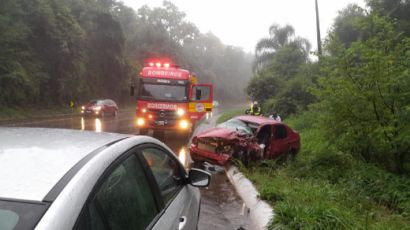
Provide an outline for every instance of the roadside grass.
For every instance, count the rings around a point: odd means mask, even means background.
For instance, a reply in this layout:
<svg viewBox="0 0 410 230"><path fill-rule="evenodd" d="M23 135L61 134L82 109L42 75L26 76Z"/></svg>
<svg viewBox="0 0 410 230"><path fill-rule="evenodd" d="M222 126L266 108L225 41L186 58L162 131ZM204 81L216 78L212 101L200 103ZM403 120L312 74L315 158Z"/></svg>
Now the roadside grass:
<svg viewBox="0 0 410 230"><path fill-rule="evenodd" d="M361 187L353 187L349 185L357 180L355 177L350 179L350 184L342 182L337 183L333 183L325 179L318 179L310 176L304 177L296 177L291 173L293 169L290 165L277 166L276 170L266 166L260 165L256 165L247 169L241 169L245 174L256 186L260 194L261 199L268 201L274 208L275 218L270 221L269 229L274 229L279 226L281 226L286 229L410 229L408 214L390 208L379 201L376 201L366 190ZM360 186L361 182L357 182L356 186Z"/></svg>
<svg viewBox="0 0 410 230"><path fill-rule="evenodd" d="M315 113L306 112L297 117L289 118L285 122L301 133L302 149L294 161L284 161L280 159L252 163L248 168L239 165L240 169L256 186L262 199L268 201L274 208L275 216L269 225L269 229L275 229L279 226L285 229L410 229L410 178L389 173L376 167L353 158L350 154L342 153L326 142L326 138L322 136L320 130L315 124Z"/></svg>
<svg viewBox="0 0 410 230"><path fill-rule="evenodd" d="M218 124L219 124L228 120L234 117L239 115L243 115L245 110L245 108L240 108L242 109L237 109L228 111L224 113L220 116L219 117L216 122Z"/></svg>

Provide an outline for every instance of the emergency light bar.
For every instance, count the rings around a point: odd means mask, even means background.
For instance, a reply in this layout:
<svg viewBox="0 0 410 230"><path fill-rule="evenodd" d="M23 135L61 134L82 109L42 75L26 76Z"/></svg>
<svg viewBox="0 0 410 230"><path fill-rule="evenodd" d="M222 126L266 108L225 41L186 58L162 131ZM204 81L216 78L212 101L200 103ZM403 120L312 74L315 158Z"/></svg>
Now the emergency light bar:
<svg viewBox="0 0 410 230"><path fill-rule="evenodd" d="M151 67L155 67L154 66L159 68L160 67L169 68L171 66L170 63L166 62L165 63L157 62L153 63L155 62L149 62L149 64L147 64Z"/></svg>

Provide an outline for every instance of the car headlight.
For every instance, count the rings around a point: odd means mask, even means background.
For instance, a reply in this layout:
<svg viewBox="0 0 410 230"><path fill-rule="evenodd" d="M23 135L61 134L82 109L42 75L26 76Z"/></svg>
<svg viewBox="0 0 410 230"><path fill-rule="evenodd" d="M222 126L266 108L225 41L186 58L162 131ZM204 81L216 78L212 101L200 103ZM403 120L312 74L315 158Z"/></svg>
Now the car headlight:
<svg viewBox="0 0 410 230"><path fill-rule="evenodd" d="M81 109L84 110L85 110L85 106L82 106Z"/></svg>
<svg viewBox="0 0 410 230"><path fill-rule="evenodd" d="M185 110L181 108L178 108L176 112L178 116L182 116L185 115Z"/></svg>
<svg viewBox="0 0 410 230"><path fill-rule="evenodd" d="M186 120L181 120L179 123L179 127L182 129L187 129L189 126L189 122Z"/></svg>
<svg viewBox="0 0 410 230"><path fill-rule="evenodd" d="M145 122L144 118L138 118L136 122L138 126L142 126L146 123Z"/></svg>

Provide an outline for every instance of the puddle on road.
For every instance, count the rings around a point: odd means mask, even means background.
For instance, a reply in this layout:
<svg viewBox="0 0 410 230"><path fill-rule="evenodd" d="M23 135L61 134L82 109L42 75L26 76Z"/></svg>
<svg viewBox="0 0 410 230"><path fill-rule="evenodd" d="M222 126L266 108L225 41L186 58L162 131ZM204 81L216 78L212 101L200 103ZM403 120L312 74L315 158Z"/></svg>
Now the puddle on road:
<svg viewBox="0 0 410 230"><path fill-rule="evenodd" d="M203 165L199 165L195 164L195 167L201 168L207 170L212 173L212 180L208 189L201 189L202 200L200 217L198 229L201 230L238 230L236 229L245 230L243 229L249 230L253 229L248 210L241 199L237 194L234 188L228 179L223 168L222 167L206 163Z"/></svg>

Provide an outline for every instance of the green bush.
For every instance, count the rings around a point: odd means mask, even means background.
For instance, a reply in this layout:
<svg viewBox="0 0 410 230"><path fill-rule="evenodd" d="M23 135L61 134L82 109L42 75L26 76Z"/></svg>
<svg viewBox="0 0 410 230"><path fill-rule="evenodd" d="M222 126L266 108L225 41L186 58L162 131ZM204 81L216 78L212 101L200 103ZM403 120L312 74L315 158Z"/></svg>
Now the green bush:
<svg viewBox="0 0 410 230"><path fill-rule="evenodd" d="M372 165L362 163L358 163L350 178L346 178L346 184L353 190L362 192L379 204L387 207L396 213L397 213L410 218L410 178L403 176L398 176L384 171Z"/></svg>

